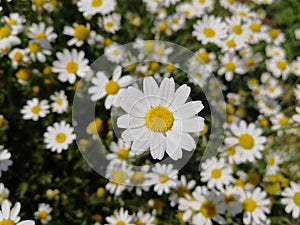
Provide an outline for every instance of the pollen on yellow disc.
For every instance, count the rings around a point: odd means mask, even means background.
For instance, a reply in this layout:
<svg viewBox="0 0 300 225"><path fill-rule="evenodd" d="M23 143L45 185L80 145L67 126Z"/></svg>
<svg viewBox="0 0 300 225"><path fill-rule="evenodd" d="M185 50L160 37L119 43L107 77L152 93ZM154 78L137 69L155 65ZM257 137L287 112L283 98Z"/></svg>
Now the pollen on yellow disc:
<svg viewBox="0 0 300 225"><path fill-rule="evenodd" d="M36 39L45 39L46 38L46 34L43 32L39 32L41 33L36 34Z"/></svg>
<svg viewBox="0 0 300 225"><path fill-rule="evenodd" d="M247 199L245 199L243 203L243 207L246 212L252 212L257 208L257 204L256 203L253 199L249 198Z"/></svg>
<svg viewBox="0 0 300 225"><path fill-rule="evenodd" d="M169 25L165 22L164 22L160 24L159 29L160 32L165 32L167 30L168 26Z"/></svg>
<svg viewBox="0 0 300 225"><path fill-rule="evenodd" d="M226 109L227 113L231 115L235 113L235 109L231 104L227 104L226 107Z"/></svg>
<svg viewBox="0 0 300 225"><path fill-rule="evenodd" d="M7 24L11 26L16 24L17 22L17 21L11 18L9 20L8 18Z"/></svg>
<svg viewBox="0 0 300 225"><path fill-rule="evenodd" d="M98 197L102 197L104 195L105 191L106 190L102 187L100 187L98 188L96 193Z"/></svg>
<svg viewBox="0 0 300 225"><path fill-rule="evenodd" d="M253 23L250 25L250 29L254 32L260 32L261 28L261 24L259 23Z"/></svg>
<svg viewBox="0 0 300 225"><path fill-rule="evenodd" d="M124 159L128 158L129 154L129 151L126 149L122 148L118 150L117 154L118 158L123 159Z"/></svg>
<svg viewBox="0 0 300 225"><path fill-rule="evenodd" d="M216 34L215 30L214 30L211 28L205 28L203 32L206 37L211 38L215 36Z"/></svg>
<svg viewBox="0 0 300 225"><path fill-rule="evenodd" d="M293 200L295 204L299 207L300 207L300 192L296 192L293 197Z"/></svg>
<svg viewBox="0 0 300 225"><path fill-rule="evenodd" d="M153 51L155 46L154 41L149 40L144 42L144 47L143 48L146 53L151 53Z"/></svg>
<svg viewBox="0 0 300 225"><path fill-rule="evenodd" d="M255 59L251 58L247 60L245 64L247 67L251 67L251 66L255 65Z"/></svg>
<svg viewBox="0 0 300 225"><path fill-rule="evenodd" d="M11 32L11 30L7 27L0 27L0 39L2 39L10 36Z"/></svg>
<svg viewBox="0 0 300 225"><path fill-rule="evenodd" d="M222 171L219 169L213 169L211 172L211 177L215 179L219 179L222 175Z"/></svg>
<svg viewBox="0 0 300 225"><path fill-rule="evenodd" d="M198 0L198 2L202 4L206 3L206 0Z"/></svg>
<svg viewBox="0 0 300 225"><path fill-rule="evenodd" d="M208 125L206 124L204 124L204 128L203 129L200 133L200 135L204 136L205 135L206 135L209 129Z"/></svg>
<svg viewBox="0 0 300 225"><path fill-rule="evenodd" d="M14 53L13 58L15 61L20 62L22 61L23 56L21 52L18 51Z"/></svg>
<svg viewBox="0 0 300 225"><path fill-rule="evenodd" d="M216 206L213 202L209 201L204 201L201 206L200 211L204 217L210 219L215 217L217 210Z"/></svg>
<svg viewBox="0 0 300 225"><path fill-rule="evenodd" d="M82 41L84 41L88 39L90 33L89 29L86 26L82 25L77 25L74 30L74 37L79 40Z"/></svg>
<svg viewBox="0 0 300 225"><path fill-rule="evenodd" d="M3 219L5 220L0 221L0 225L15 225L17 224L13 221L9 219Z"/></svg>
<svg viewBox="0 0 300 225"><path fill-rule="evenodd" d="M24 69L20 69L17 73L16 75L19 80L25 81L29 81L31 77L31 71L30 69L22 68Z"/></svg>
<svg viewBox="0 0 300 225"><path fill-rule="evenodd" d="M93 8L101 7L103 3L103 0L92 0L91 5Z"/></svg>
<svg viewBox="0 0 300 225"><path fill-rule="evenodd" d="M46 0L34 0L35 5L39 7L42 7L44 5L45 1Z"/></svg>
<svg viewBox="0 0 300 225"><path fill-rule="evenodd" d="M92 135L97 134L101 130L103 122L102 119L98 118L95 119L95 120L88 124L87 129L86 128L87 133L91 134Z"/></svg>
<svg viewBox="0 0 300 225"><path fill-rule="evenodd" d="M124 171L122 170L113 170L112 173L112 182L116 184L123 184L125 183L125 179L126 175Z"/></svg>
<svg viewBox="0 0 300 225"><path fill-rule="evenodd" d="M77 63L73 61L71 61L66 64L66 69L68 73L72 73L72 74L77 72L78 68L79 68Z"/></svg>
<svg viewBox="0 0 300 225"><path fill-rule="evenodd" d="M37 106L33 106L31 109L31 111L33 114L37 114L41 111L41 107L39 105L35 105Z"/></svg>
<svg viewBox="0 0 300 225"><path fill-rule="evenodd" d="M240 11L239 14L241 17L246 17L247 15L248 14L244 11Z"/></svg>
<svg viewBox="0 0 300 225"><path fill-rule="evenodd" d="M166 173L161 173L160 175L159 173L158 179L160 183L164 183L168 182L169 178L169 175Z"/></svg>
<svg viewBox="0 0 300 225"><path fill-rule="evenodd" d="M234 39L230 39L232 40L228 40L226 43L227 46L231 48L235 48L236 47L236 43Z"/></svg>
<svg viewBox="0 0 300 225"><path fill-rule="evenodd" d="M37 42L33 42L29 44L29 49L31 53L36 53L41 51L42 50L42 46L38 43Z"/></svg>
<svg viewBox="0 0 300 225"><path fill-rule="evenodd" d="M234 71L236 67L235 63L231 61L227 63L226 62L225 66L228 71Z"/></svg>
<svg viewBox="0 0 300 225"><path fill-rule="evenodd" d="M238 137L239 145L245 149L249 150L250 149L254 146L254 140L252 136L251 135L244 133L246 134L242 134Z"/></svg>
<svg viewBox="0 0 300 225"><path fill-rule="evenodd" d="M281 70L285 70L287 67L287 62L283 60L281 60L276 63L277 67Z"/></svg>
<svg viewBox="0 0 300 225"><path fill-rule="evenodd" d="M177 193L179 197L184 197L186 193L187 194L191 192L190 191L186 186L182 186L178 189Z"/></svg>
<svg viewBox="0 0 300 225"><path fill-rule="evenodd" d="M32 91L36 94L38 94L40 91L40 87L38 86L33 86Z"/></svg>
<svg viewBox="0 0 300 225"><path fill-rule="evenodd" d="M236 200L234 196L230 194L227 194L226 196L225 194L224 201L227 205L228 204L232 202L235 202Z"/></svg>
<svg viewBox="0 0 300 225"><path fill-rule="evenodd" d="M112 42L113 41L109 38L105 38L104 43L105 46L109 46Z"/></svg>
<svg viewBox="0 0 300 225"><path fill-rule="evenodd" d="M136 185L143 184L143 183L145 180L144 173L140 171L137 171L132 175L131 180L133 183L134 184Z"/></svg>
<svg viewBox="0 0 300 225"><path fill-rule="evenodd" d="M197 56L200 61L200 62L205 63L207 64L209 61L209 56L208 52L204 51L197 53Z"/></svg>
<svg viewBox="0 0 300 225"><path fill-rule="evenodd" d="M155 132L157 132L164 133L172 128L174 122L174 118L172 113L166 108L161 106L155 106L157 107L153 107L147 112L146 117L146 126L151 130Z"/></svg>
<svg viewBox="0 0 300 225"><path fill-rule="evenodd" d="M60 144L65 142L67 138L66 134L61 132L57 134L55 138L55 141Z"/></svg>
<svg viewBox="0 0 300 225"><path fill-rule="evenodd" d="M50 66L46 66L43 70L43 74L46 75L52 75L53 74L52 69L52 67Z"/></svg>
<svg viewBox="0 0 300 225"><path fill-rule="evenodd" d="M127 66L127 70L130 72L134 71L136 67L136 65L135 64L131 64Z"/></svg>
<svg viewBox="0 0 300 225"><path fill-rule="evenodd" d="M117 94L120 88L119 84L115 81L111 80L106 84L105 89L106 93L110 95L114 95Z"/></svg>
<svg viewBox="0 0 300 225"><path fill-rule="evenodd" d="M112 28L114 24L110 21L109 21L105 23L105 27Z"/></svg>
<svg viewBox="0 0 300 225"><path fill-rule="evenodd" d="M42 220L47 218L48 214L46 211L42 210L43 211L39 211L38 214L39 219L41 219Z"/></svg>
<svg viewBox="0 0 300 225"><path fill-rule="evenodd" d="M272 39L276 39L277 38L279 34L279 30L277 29L272 29L269 31L269 35Z"/></svg>
<svg viewBox="0 0 300 225"><path fill-rule="evenodd" d="M232 27L233 32L238 35L241 35L243 33L243 29L240 25L236 25Z"/></svg>
<svg viewBox="0 0 300 225"><path fill-rule="evenodd" d="M278 182L274 183L267 184L264 186L264 190L266 190L266 192L270 194L275 195L281 190L280 184Z"/></svg>
<svg viewBox="0 0 300 225"><path fill-rule="evenodd" d="M235 146L231 146L227 148L227 153L230 157L231 156L235 155L236 151L236 147Z"/></svg>
<svg viewBox="0 0 300 225"><path fill-rule="evenodd" d="M62 105L63 103L63 99L61 98L57 98L55 101L57 105Z"/></svg>
<svg viewBox="0 0 300 225"><path fill-rule="evenodd" d="M165 67L166 71L170 73L173 73L175 70L175 66L171 64L166 64Z"/></svg>
<svg viewBox="0 0 300 225"><path fill-rule="evenodd" d="M114 56L119 56L120 55L120 51L118 49L114 49L112 52Z"/></svg>
<svg viewBox="0 0 300 225"><path fill-rule="evenodd" d="M124 221L120 220L116 222L115 225L126 225L126 223Z"/></svg>
<svg viewBox="0 0 300 225"><path fill-rule="evenodd" d="M237 179L234 184L236 186L244 188L245 186L245 184L243 180L239 179Z"/></svg>
<svg viewBox="0 0 300 225"><path fill-rule="evenodd" d="M160 63L156 62L153 61L149 63L149 69L152 71L157 71L159 68L159 64Z"/></svg>

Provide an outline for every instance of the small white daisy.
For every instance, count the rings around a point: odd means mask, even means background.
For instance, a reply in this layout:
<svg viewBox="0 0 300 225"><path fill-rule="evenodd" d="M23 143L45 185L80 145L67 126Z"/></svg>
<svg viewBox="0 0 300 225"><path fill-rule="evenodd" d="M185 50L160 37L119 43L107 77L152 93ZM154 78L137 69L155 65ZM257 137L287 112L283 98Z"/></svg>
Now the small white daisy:
<svg viewBox="0 0 300 225"><path fill-rule="evenodd" d="M78 10L83 13L83 16L86 17L92 16L98 13L102 14L103 15L107 14L115 10L116 5L116 1L114 0L80 0L78 1L77 2Z"/></svg>
<svg viewBox="0 0 300 225"><path fill-rule="evenodd" d="M113 215L111 216L106 217L106 218L107 223L105 224L112 225L130 225L134 224L132 222L133 218L129 213L128 211L122 208L121 207L118 211L114 211Z"/></svg>
<svg viewBox="0 0 300 225"><path fill-rule="evenodd" d="M40 101L36 98L34 98L30 100L27 100L26 104L21 110L22 115L23 113L23 119L25 120L29 120L38 121L40 117L41 118L42 118L46 117L49 112L49 109L50 107L47 100L42 100Z"/></svg>
<svg viewBox="0 0 300 225"><path fill-rule="evenodd" d="M154 216L149 213L144 213L143 211L139 210L138 212L133 215L133 224L140 225L154 225L155 223L155 216Z"/></svg>
<svg viewBox="0 0 300 225"><path fill-rule="evenodd" d="M300 124L300 107L296 107L295 112L296 110L297 114L293 115L292 120L295 121L295 122Z"/></svg>
<svg viewBox="0 0 300 225"><path fill-rule="evenodd" d="M50 96L50 98L53 102L51 103L52 111L57 113L60 114L61 114L67 111L69 104L67 97L65 94L66 93L62 90L58 92L56 92Z"/></svg>
<svg viewBox="0 0 300 225"><path fill-rule="evenodd" d="M15 68L17 68L20 64L24 63L28 63L29 61L29 57L27 55L25 50L23 49L18 48L14 48L14 49L10 51L9 55L9 59L10 58L12 62L12 66Z"/></svg>
<svg viewBox="0 0 300 225"><path fill-rule="evenodd" d="M40 24L33 23L29 28L27 36L31 39L33 40L37 40L44 39L48 41L49 42L53 42L56 40L57 36L58 35L54 32L54 28L51 26L46 27L46 24L43 22L38 23Z"/></svg>
<svg viewBox="0 0 300 225"><path fill-rule="evenodd" d="M14 13L10 13L9 16L3 16L3 22L5 23L13 29L17 33L19 33L23 31L24 29L24 24L26 21L25 17L16 12L12 12Z"/></svg>
<svg viewBox="0 0 300 225"><path fill-rule="evenodd" d="M7 171L9 167L10 166L14 163L13 162L11 159L11 153L6 149L4 149L4 146L0 145L0 177L2 176L2 172L5 171Z"/></svg>
<svg viewBox="0 0 300 225"><path fill-rule="evenodd" d="M130 143L127 142L127 143L122 140L123 139L118 139L118 143L112 141L110 145L110 149L112 153L107 154L106 157L107 159L111 161L116 160L127 160L130 156Z"/></svg>
<svg viewBox="0 0 300 225"><path fill-rule="evenodd" d="M105 31L110 32L108 33L113 33L113 34L120 29L121 16L117 13L113 13L113 14L105 16L102 20L103 24L102 25Z"/></svg>
<svg viewBox="0 0 300 225"><path fill-rule="evenodd" d="M284 206L285 204L285 209L286 213L291 213L293 218L296 219L298 219L300 215L300 185L299 183L291 182L289 187L285 188L283 192L281 193L282 197L281 202Z"/></svg>
<svg viewBox="0 0 300 225"><path fill-rule="evenodd" d="M50 214L52 211L52 209L49 204L41 203L40 203L38 207L38 211L37 211L34 213L35 219L40 220L42 224L47 224L50 220L51 222L52 216Z"/></svg>
<svg viewBox="0 0 300 225"><path fill-rule="evenodd" d="M104 51L104 55L106 56L108 60L114 63L121 63L121 62L123 59L125 52L124 54L124 50L122 46L115 42L114 42L107 46Z"/></svg>
<svg viewBox="0 0 300 225"><path fill-rule="evenodd" d="M0 202L1 204L4 200L8 199L10 192L5 186L3 183L0 183Z"/></svg>
<svg viewBox="0 0 300 225"><path fill-rule="evenodd" d="M279 166L283 161L282 156L279 155L275 153L269 153L266 157L267 166L266 169L266 174L267 176L271 176L275 175L279 172L280 168Z"/></svg>
<svg viewBox="0 0 300 225"><path fill-rule="evenodd" d="M40 39L42 40L38 40L30 41L28 46L25 50L26 54L28 54L31 60L34 61L38 61L43 63L46 62L47 58L45 57L48 56L52 54L50 50L46 48L50 47L46 45L48 44L42 41L44 40Z"/></svg>

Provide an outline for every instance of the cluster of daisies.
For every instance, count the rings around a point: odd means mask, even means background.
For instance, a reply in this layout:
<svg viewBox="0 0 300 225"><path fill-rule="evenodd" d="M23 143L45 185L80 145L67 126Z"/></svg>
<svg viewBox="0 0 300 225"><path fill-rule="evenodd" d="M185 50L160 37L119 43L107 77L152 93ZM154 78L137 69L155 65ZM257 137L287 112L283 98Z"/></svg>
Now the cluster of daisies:
<svg viewBox="0 0 300 225"><path fill-rule="evenodd" d="M299 165L300 129L300 57L289 51L285 45L291 39L278 26L268 19L268 5L279 4L277 0L144 0L123 2L118 0L75 0L71 1L43 0L19 1L4 1L0 9L0 105L0 170L0 225L56 224L60 222L71 224L149 225L154 224L254 224L298 224L300 219L300 180ZM79 176L71 171L63 171L70 179L64 179L56 175L49 179L52 187L61 182L60 189L42 186L48 178L36 184L24 185L24 181L34 174L17 173L14 169L29 163L21 158L29 152L34 161L37 154L43 154L50 159L47 168L35 167L49 173L61 164L66 165L73 164L82 171ZM214 137L212 108L223 108L225 120L218 126L225 132L221 136L222 142L209 157L204 157L207 144ZM93 172L76 154L80 151L85 157L95 150L96 140L100 140L107 152L87 163L93 166L105 167L102 175L107 179L92 180ZM175 42L192 51L196 57L180 59L187 64L185 72L176 63L169 63L181 53L172 45L157 40ZM215 75L218 81L226 103L208 102L207 97L213 97L217 93L202 93L205 87L212 88L211 78ZM96 114L92 120L85 112L85 105L76 106L76 112L72 110L74 97L94 103ZM300 44L300 24L295 24L292 40ZM71 213L62 211L62 207L68 206L75 203L74 209L84 208ZM20 220L21 199L28 203L21 215L32 220ZM84 131L76 132L78 117L84 121ZM129 54L124 44L130 43L133 51ZM24 195L33 185L33 196ZM104 66L96 60L100 55L105 62ZM76 202L83 200L88 204L76 206ZM12 177L16 177L22 184L16 184ZM79 187L69 183L73 180ZM14 140L21 142L16 146Z"/></svg>

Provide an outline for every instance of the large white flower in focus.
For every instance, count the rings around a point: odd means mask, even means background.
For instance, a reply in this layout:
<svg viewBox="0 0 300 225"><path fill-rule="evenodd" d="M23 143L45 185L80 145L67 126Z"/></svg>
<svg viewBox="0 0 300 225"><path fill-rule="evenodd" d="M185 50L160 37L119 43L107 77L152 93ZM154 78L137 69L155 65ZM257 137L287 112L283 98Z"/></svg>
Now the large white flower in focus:
<svg viewBox="0 0 300 225"><path fill-rule="evenodd" d="M118 118L117 123L117 127L126 129L122 134L123 141L132 142L131 150L136 154L141 154L150 148L151 155L155 159L163 159L165 152L174 160L182 158L182 150L193 151L196 147L195 139L189 134L192 132L199 132L203 130L204 126L204 119L196 115L204 108L202 101L194 101L186 102L189 96L191 88L184 84L175 91L175 83L173 78L164 78L159 87L154 78L148 77L143 80L143 92L134 87L130 87L124 90L120 98L120 106L128 113Z"/></svg>

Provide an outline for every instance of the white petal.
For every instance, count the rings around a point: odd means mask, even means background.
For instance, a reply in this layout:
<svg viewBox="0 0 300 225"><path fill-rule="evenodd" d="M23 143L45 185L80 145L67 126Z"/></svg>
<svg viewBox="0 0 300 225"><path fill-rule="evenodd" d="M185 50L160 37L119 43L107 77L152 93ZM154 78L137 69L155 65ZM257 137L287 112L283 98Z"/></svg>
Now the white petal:
<svg viewBox="0 0 300 225"><path fill-rule="evenodd" d="M171 104L174 97L175 91L175 84L173 78L164 78L160 86L160 92L159 90L160 100L160 105L163 106L167 107Z"/></svg>
<svg viewBox="0 0 300 225"><path fill-rule="evenodd" d="M192 101L194 102L189 102L184 104L181 108L174 112L174 116L176 117L177 116L181 118L189 118L194 116L201 111L204 107L201 101Z"/></svg>
<svg viewBox="0 0 300 225"><path fill-rule="evenodd" d="M145 95L150 97L149 99L151 106L157 106L159 103L159 89L158 85L154 79L155 78L149 77L145 78L144 77L143 84L143 90Z"/></svg>

